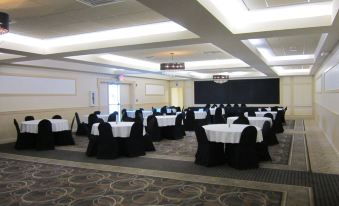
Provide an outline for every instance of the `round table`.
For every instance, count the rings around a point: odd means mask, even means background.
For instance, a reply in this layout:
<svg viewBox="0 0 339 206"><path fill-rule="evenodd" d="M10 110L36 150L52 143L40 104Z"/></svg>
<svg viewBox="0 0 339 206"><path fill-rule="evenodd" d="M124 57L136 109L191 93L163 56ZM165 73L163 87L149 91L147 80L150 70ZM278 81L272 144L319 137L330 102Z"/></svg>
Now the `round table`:
<svg viewBox="0 0 339 206"><path fill-rule="evenodd" d="M255 111L256 117L265 117L263 116L267 113L271 113L273 115L273 119L275 119L277 114L277 112L275 111L260 111L262 112L257 111L256 113ZM248 116L248 112L245 112L244 114L247 118Z"/></svg>
<svg viewBox="0 0 339 206"><path fill-rule="evenodd" d="M111 125L114 138L115 137L126 138L130 137L130 133L132 126L135 123L133 122L109 122L110 126ZM94 123L92 127L91 134L97 136L99 135L99 131L98 129L99 123ZM145 135L145 131L144 129L144 133Z"/></svg>
<svg viewBox="0 0 339 206"><path fill-rule="evenodd" d="M38 134L38 125L41 120L33 120L29 121L25 121L21 122L21 129L20 129L22 133L31 133ZM68 120L64 119L47 119L51 122L52 126L52 131L54 132L58 132L63 131L70 130L69 127Z"/></svg>
<svg viewBox="0 0 339 206"><path fill-rule="evenodd" d="M247 117L249 121L250 125L255 126L261 128L262 128L265 121L269 121L271 126L272 126L272 119L267 117ZM227 120L227 124L233 124L233 123L238 117L236 116L234 117L228 117Z"/></svg>
<svg viewBox="0 0 339 206"><path fill-rule="evenodd" d="M108 120L109 114L99 114L101 115L97 115L97 117L103 119L106 123ZM88 123L88 116L90 115L83 115L82 118L82 122L86 123L87 125Z"/></svg>
<svg viewBox="0 0 339 206"><path fill-rule="evenodd" d="M235 124L211 124L209 125L202 126L205 130L208 140L212 142L231 143L239 143L242 131L249 125ZM256 127L258 132L257 133L257 142L262 142L263 138L261 130L259 127Z"/></svg>
<svg viewBox="0 0 339 206"><path fill-rule="evenodd" d="M135 118L135 110L128 110L130 111L126 111L128 117L133 118ZM146 118L154 113L151 111L144 111L146 110L142 111L143 117Z"/></svg>
<svg viewBox="0 0 339 206"><path fill-rule="evenodd" d="M158 127L164 127L171 126L175 126L175 122L177 115L164 115L160 116L155 116L157 120L158 124ZM144 118L144 125L147 126L147 118Z"/></svg>

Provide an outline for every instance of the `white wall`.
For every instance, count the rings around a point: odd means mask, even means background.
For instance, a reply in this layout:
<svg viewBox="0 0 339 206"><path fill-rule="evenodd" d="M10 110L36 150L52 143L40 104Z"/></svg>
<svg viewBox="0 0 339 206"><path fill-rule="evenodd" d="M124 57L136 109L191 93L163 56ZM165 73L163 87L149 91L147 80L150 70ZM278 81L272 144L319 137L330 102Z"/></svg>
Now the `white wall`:
<svg viewBox="0 0 339 206"><path fill-rule="evenodd" d="M314 89L315 113L315 119L320 127L323 131L325 135L332 144L332 145L336 150L339 155L339 126L338 128L339 122L339 90L329 92L325 91L324 84L324 73L329 69L339 64L339 43L322 65L322 66L314 77L314 81L321 81L321 89ZM337 79L333 81L339 81L337 77Z"/></svg>
<svg viewBox="0 0 339 206"><path fill-rule="evenodd" d="M15 117L20 123L26 115L32 115L38 118L50 118L55 114L59 114L71 122L75 112L79 112L79 115L88 114L96 110L108 111L106 104L107 100L102 95L99 99L100 94L106 93L100 83L103 80L109 80L114 81L114 77L110 75L90 73L70 71L24 67L0 66L0 74L9 74L19 76L48 77L73 79L76 80L76 95L4 95L0 95L0 142L5 139L12 139L16 137L16 133L13 123ZM148 108L166 105L169 103L169 81L163 80L157 80L151 79L126 77L126 82L131 85L131 104L126 106L131 107L131 106ZM145 84L159 84L165 86L165 95L161 96L149 96L145 95ZM97 105L93 107L89 107L89 91L97 91ZM128 94L123 93L125 99Z"/></svg>

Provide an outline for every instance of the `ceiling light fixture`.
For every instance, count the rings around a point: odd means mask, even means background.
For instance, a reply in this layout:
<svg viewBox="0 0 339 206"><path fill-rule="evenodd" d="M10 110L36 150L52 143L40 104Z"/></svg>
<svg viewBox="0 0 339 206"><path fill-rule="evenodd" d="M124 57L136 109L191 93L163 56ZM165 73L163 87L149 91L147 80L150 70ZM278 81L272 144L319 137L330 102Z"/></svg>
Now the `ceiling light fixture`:
<svg viewBox="0 0 339 206"><path fill-rule="evenodd" d="M9 15L7 13L1 12L0 13L0 35L2 35L9 32Z"/></svg>
<svg viewBox="0 0 339 206"><path fill-rule="evenodd" d="M175 53L170 53L172 61L172 62L168 63L161 63L160 66L160 70L168 72L169 71L173 71L184 70L185 68L185 63L183 62L173 62L173 58L174 54Z"/></svg>
<svg viewBox="0 0 339 206"><path fill-rule="evenodd" d="M212 77L214 82L220 84L222 84L228 82L229 78L229 75L213 75L213 77Z"/></svg>

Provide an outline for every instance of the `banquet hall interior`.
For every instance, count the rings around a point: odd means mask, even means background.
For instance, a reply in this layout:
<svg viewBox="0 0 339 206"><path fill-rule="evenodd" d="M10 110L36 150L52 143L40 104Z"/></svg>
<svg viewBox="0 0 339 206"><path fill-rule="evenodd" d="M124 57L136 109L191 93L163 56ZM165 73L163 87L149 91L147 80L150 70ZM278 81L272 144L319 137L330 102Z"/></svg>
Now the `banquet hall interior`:
<svg viewBox="0 0 339 206"><path fill-rule="evenodd" d="M186 205L222 205L339 206L339 200L339 0L101 0L0 0L0 205Z"/></svg>

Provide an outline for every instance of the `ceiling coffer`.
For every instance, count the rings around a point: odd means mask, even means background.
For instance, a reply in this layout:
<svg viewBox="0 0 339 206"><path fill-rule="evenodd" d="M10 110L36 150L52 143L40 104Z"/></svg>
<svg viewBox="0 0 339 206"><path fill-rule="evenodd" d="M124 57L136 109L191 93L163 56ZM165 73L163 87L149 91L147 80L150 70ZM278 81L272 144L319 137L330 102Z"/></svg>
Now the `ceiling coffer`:
<svg viewBox="0 0 339 206"><path fill-rule="evenodd" d="M106 5L117 3L123 2L125 0L75 0L77 1L91 7L96 7Z"/></svg>

